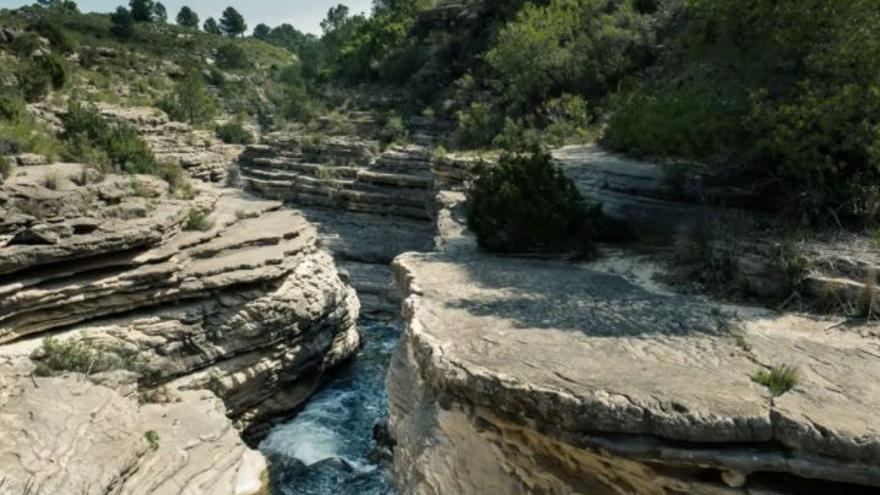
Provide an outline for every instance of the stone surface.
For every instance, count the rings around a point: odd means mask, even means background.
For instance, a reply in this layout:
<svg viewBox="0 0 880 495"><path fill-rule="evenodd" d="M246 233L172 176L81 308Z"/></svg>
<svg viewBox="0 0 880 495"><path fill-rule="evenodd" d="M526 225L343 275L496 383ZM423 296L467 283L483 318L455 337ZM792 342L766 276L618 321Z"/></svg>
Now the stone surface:
<svg viewBox="0 0 880 495"><path fill-rule="evenodd" d="M170 193L167 184L152 177L108 175L100 181L83 183L83 168L76 163L29 167L0 187L0 431L9 433L0 450L0 488L17 493L42 487L41 493L72 493L251 494L263 491L265 460L244 441L258 438L266 421L298 409L316 389L325 373L352 355L360 344L355 324L360 308L354 292L338 273L329 254L319 248L317 232L304 216L275 202L256 198L240 191L197 182L192 199ZM76 345L90 353L88 368L72 374L56 369L52 378L35 377L54 366L42 338L51 335L62 345ZM204 211L209 221L203 230L186 230L191 211ZM146 432L157 432L158 448L152 449Z"/></svg>
<svg viewBox="0 0 880 495"><path fill-rule="evenodd" d="M610 262L592 266L468 254L406 254L395 262L395 273L407 298L404 308L407 330L388 377L391 406L390 430L396 441L394 472L405 493L743 493L747 489L783 490L791 481L780 474L832 483L849 483L879 487L880 427L875 411L880 407L880 341L877 327L835 328L827 320L742 307L722 307L694 297L677 295L637 283L639 278L609 272ZM778 398L750 379L756 371L783 364L797 366L801 377L794 389ZM735 490L722 480L736 480L740 474L747 477L744 487Z"/></svg>

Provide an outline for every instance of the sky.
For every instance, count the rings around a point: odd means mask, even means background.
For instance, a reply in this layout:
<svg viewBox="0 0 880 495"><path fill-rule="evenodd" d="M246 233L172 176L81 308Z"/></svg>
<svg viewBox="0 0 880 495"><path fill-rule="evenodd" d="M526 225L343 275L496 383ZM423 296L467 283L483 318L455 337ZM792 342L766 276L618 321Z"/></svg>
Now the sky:
<svg viewBox="0 0 880 495"><path fill-rule="evenodd" d="M364 12L369 14L373 0L161 0L169 12L169 20L173 21L182 5L187 5L197 12L202 21L209 17L218 18L227 6L232 6L242 13L251 29L259 23L264 23L272 27L284 23L289 23L301 31L320 34L320 22L325 16L330 7L342 3L348 6L353 14ZM75 0L82 12L110 12L120 5L127 4L129 0ZM0 8L14 8L34 3L34 0L0 0Z"/></svg>

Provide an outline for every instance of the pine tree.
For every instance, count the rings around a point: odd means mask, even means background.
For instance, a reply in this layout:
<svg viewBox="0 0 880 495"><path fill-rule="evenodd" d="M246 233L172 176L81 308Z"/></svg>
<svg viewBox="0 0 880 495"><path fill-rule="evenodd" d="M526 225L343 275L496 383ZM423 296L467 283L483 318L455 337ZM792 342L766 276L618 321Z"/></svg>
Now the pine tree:
<svg viewBox="0 0 880 495"><path fill-rule="evenodd" d="M156 21L163 24L167 22L168 18L167 10L165 6L160 2L156 2L153 7L153 16Z"/></svg>
<svg viewBox="0 0 880 495"><path fill-rule="evenodd" d="M130 10L132 18L136 21L141 22L149 22L153 20L154 8L153 0L130 0Z"/></svg>
<svg viewBox="0 0 880 495"><path fill-rule="evenodd" d="M111 16L111 24L110 32L116 37L123 40L130 39L134 33L134 20L131 12L127 9L120 6Z"/></svg>
<svg viewBox="0 0 880 495"><path fill-rule="evenodd" d="M268 25L260 23L254 28L253 37L257 39L265 41L269 39L271 33L271 29Z"/></svg>
<svg viewBox="0 0 880 495"><path fill-rule="evenodd" d="M198 28L199 24L199 16L191 8L187 6L183 6L178 14L176 18L176 22L181 26L189 28Z"/></svg>
<svg viewBox="0 0 880 495"><path fill-rule="evenodd" d="M220 27L214 18L208 18L203 25L203 30L208 33L213 34L222 34Z"/></svg>
<svg viewBox="0 0 880 495"><path fill-rule="evenodd" d="M235 37L243 34L247 29L247 25L242 15L232 7L228 7L223 13L220 22L220 27L225 34L231 37Z"/></svg>

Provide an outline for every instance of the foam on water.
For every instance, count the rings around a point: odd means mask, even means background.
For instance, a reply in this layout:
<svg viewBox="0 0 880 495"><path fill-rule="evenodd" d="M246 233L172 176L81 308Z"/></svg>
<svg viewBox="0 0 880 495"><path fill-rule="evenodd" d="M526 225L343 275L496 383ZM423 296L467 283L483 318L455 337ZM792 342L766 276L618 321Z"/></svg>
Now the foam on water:
<svg viewBox="0 0 880 495"><path fill-rule="evenodd" d="M387 401L384 384L386 370L399 333L396 327L364 320L360 327L365 345L355 360L335 373L297 416L288 422L277 426L259 446L270 462L270 479L274 493L289 495L353 494L382 495L393 493L383 466L371 463L369 456L375 446L372 437L373 426L387 416Z"/></svg>

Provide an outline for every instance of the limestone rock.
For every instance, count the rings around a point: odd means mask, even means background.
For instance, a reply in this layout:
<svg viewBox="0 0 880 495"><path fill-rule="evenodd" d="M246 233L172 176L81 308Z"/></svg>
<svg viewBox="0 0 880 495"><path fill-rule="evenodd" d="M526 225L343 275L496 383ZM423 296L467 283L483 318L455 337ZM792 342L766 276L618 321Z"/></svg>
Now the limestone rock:
<svg viewBox="0 0 880 495"><path fill-rule="evenodd" d="M880 407L880 342L875 333L830 328L826 320L742 307L718 307L698 298L657 291L584 265L472 255L407 255L396 260L395 271L401 289L409 296L404 305L407 330L389 373L390 428L396 442L394 473L405 493L729 493L721 473L736 472L746 477L744 488L780 493L796 479L879 487L880 427L875 411ZM756 371L783 364L797 366L801 378L792 390L777 399L751 378ZM696 474L707 469L718 470L716 483ZM732 327L748 346L739 347ZM752 480L752 473L772 473Z"/></svg>

